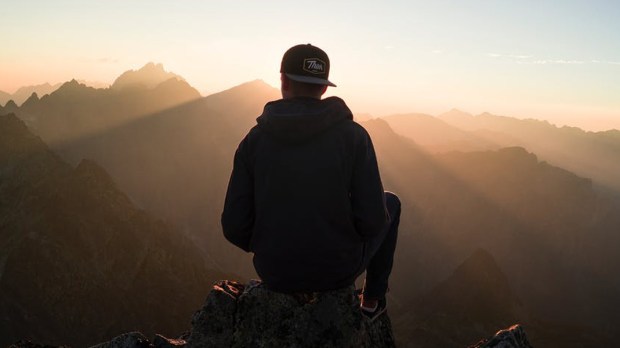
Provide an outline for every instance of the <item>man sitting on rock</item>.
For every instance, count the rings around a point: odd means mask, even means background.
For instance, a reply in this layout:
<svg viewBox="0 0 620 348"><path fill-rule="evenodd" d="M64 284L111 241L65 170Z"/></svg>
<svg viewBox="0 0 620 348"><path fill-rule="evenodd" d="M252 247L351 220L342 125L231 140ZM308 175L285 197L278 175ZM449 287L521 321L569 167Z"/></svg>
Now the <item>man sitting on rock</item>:
<svg viewBox="0 0 620 348"><path fill-rule="evenodd" d="M342 99L335 97L321 99L328 86L336 87L328 79L330 64L327 54L317 47L308 44L294 46L284 54L281 64L281 85L282 99L267 103L262 114L237 149L222 216L223 233L231 243L248 252L254 252L254 267L267 288L276 292L293 293L323 292L351 286L359 275L366 271L361 307L364 314L373 320L387 309L385 296L392 267L400 213L400 200L392 192L384 192L371 139L365 129L354 121L351 112Z"/></svg>

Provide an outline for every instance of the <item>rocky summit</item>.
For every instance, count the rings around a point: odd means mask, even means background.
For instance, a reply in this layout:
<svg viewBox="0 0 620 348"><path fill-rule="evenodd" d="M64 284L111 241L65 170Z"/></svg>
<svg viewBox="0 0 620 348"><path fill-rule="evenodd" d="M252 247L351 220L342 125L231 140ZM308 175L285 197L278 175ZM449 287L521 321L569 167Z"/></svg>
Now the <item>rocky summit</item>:
<svg viewBox="0 0 620 348"><path fill-rule="evenodd" d="M201 310L194 315L192 322L192 330L187 341L189 347L395 347L390 320L386 313L372 323L359 312L359 299L355 296L353 287L321 293L283 294L270 291L259 282L251 282L247 286L234 282L224 281L215 285Z"/></svg>
<svg viewBox="0 0 620 348"><path fill-rule="evenodd" d="M389 348L396 347L389 315L385 313L372 322L359 312L359 299L353 287L320 293L284 294L270 291L259 281L252 281L248 284L225 280L215 283L202 308L195 313L191 322L191 329L173 340L157 334L151 342L141 332L128 332L90 348L167 348L182 347L186 348L257 347L344 347ZM532 348L521 325L515 325L507 329L499 331L489 339L485 339L470 348ZM52 346L41 345L25 340L13 344L10 348L57 348Z"/></svg>
<svg viewBox="0 0 620 348"><path fill-rule="evenodd" d="M475 345L468 348L532 348L522 326L517 324L503 330L498 331L493 337L481 341Z"/></svg>

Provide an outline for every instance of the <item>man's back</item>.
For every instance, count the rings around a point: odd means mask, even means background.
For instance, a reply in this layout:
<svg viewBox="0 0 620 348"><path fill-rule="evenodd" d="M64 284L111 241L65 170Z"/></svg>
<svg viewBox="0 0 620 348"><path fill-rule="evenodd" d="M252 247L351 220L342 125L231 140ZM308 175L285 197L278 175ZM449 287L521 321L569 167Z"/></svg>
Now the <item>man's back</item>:
<svg viewBox="0 0 620 348"><path fill-rule="evenodd" d="M350 285L363 268L364 242L380 232L386 221L383 190L371 141L365 130L352 120L351 112L341 99L333 97L322 100L299 97L268 103L255 126L241 143L235 157L235 167L232 174L222 220L225 235L232 242L248 251L254 252L254 264L259 275L272 290L287 292L330 290Z"/></svg>

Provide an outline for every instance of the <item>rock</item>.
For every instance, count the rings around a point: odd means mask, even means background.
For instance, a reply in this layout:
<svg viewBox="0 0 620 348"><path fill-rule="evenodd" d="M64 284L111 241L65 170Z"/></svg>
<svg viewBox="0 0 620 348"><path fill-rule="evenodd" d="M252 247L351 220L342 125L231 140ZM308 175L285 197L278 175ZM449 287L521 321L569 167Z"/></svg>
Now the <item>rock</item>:
<svg viewBox="0 0 620 348"><path fill-rule="evenodd" d="M153 347L148 340L142 333L138 332L131 332L115 337L110 341L98 344L89 348L151 348Z"/></svg>
<svg viewBox="0 0 620 348"><path fill-rule="evenodd" d="M182 339L169 339L161 335L157 334L154 339L153 342L153 346L156 348L174 348L185 347L186 345L186 341Z"/></svg>
<svg viewBox="0 0 620 348"><path fill-rule="evenodd" d="M260 281L252 281L246 285L237 282L224 280L215 283L202 308L193 315L191 331L176 339L170 339L157 334L152 343L140 332L132 332L121 335L109 341L90 347L94 348L204 348L281 347L302 348L306 347L361 348L394 348L395 344L390 319L386 313L381 315L373 322L361 314L359 307L359 299L356 295L354 287L319 293L285 294L269 291ZM521 325L514 325L509 328L498 332L489 339L483 340L468 348L532 348ZM68 348L36 344L23 339L8 348Z"/></svg>
<svg viewBox="0 0 620 348"><path fill-rule="evenodd" d="M353 287L326 292L301 294L283 294L270 291L262 283L254 281L246 286L239 283L228 281L222 281L215 284L202 309L196 312L192 321L192 331L186 344L190 347L395 347L390 320L386 313L371 323L359 310L359 299L355 296Z"/></svg>
<svg viewBox="0 0 620 348"><path fill-rule="evenodd" d="M34 343L30 340L21 340L9 346L9 348L70 348L67 346L61 346L43 345L35 343Z"/></svg>
<svg viewBox="0 0 620 348"><path fill-rule="evenodd" d="M468 347L470 348L532 348L532 347L528 340L524 330L521 325L516 324L506 329L498 331L494 336L487 340L483 340L473 346Z"/></svg>

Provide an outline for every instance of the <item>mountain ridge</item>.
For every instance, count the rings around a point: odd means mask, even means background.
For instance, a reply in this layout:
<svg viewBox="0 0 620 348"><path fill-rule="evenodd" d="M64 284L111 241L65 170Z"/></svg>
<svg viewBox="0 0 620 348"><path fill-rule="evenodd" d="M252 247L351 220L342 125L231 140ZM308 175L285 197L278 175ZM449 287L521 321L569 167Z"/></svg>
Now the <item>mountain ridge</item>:
<svg viewBox="0 0 620 348"><path fill-rule="evenodd" d="M163 64L150 62L139 69L135 70L128 70L115 79L109 89L118 90L125 88L143 88L152 89L164 82L170 79L174 79L182 81L186 81L182 77L174 73L165 71Z"/></svg>
<svg viewBox="0 0 620 348"><path fill-rule="evenodd" d="M204 258L192 242L163 222L136 208L102 167L89 160L82 160L74 169L55 154L14 115L0 116L0 218L2 222L0 234L0 345L4 346L25 337L56 343L68 343L74 346L85 346L130 329L142 327L145 332L176 332L183 327L183 322L201 302L204 290L211 282L226 276Z"/></svg>
<svg viewBox="0 0 620 348"><path fill-rule="evenodd" d="M401 316L395 324L395 329L409 346L422 347L464 347L474 343L486 334L528 319L521 302L511 289L509 279L496 262L493 256L486 250L479 248L463 261L449 276L410 306L409 314Z"/></svg>

